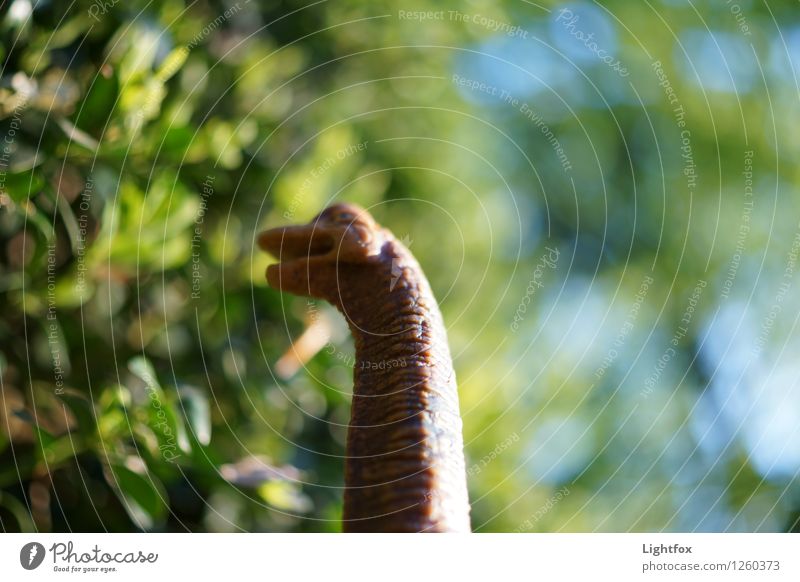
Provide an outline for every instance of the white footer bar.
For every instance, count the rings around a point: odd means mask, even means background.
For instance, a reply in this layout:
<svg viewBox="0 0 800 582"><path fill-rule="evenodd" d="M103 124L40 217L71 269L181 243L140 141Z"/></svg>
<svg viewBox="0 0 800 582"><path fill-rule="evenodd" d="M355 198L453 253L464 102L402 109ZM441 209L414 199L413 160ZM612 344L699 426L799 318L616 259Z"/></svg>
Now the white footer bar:
<svg viewBox="0 0 800 582"><path fill-rule="evenodd" d="M199 580L317 580L324 582L463 580L615 580L737 580L800 581L800 536L792 534L490 534L450 535L224 534L0 534L0 580L101 580L118 581L167 580L166 576L202 576Z"/></svg>

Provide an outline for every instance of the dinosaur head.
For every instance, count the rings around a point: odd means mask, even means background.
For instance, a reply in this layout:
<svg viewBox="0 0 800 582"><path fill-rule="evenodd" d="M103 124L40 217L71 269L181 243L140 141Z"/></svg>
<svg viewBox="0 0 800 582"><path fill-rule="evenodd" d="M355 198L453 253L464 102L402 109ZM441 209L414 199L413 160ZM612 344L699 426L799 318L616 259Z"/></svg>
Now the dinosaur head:
<svg viewBox="0 0 800 582"><path fill-rule="evenodd" d="M279 263L269 266L267 270L267 281L272 287L299 295L307 295L333 300L349 282L348 274L354 270L376 264L388 234L371 216L366 210L354 204L338 203L327 208L305 225L281 227L262 232L257 239L261 248L279 259Z"/></svg>

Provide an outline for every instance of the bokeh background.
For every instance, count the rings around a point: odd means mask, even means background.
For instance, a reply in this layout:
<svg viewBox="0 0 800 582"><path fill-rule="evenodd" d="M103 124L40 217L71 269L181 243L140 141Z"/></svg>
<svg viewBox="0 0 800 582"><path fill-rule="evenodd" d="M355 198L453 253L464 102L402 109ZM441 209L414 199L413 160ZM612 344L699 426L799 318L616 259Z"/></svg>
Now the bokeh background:
<svg viewBox="0 0 800 582"><path fill-rule="evenodd" d="M474 530L480 531L798 531L800 518L800 372L799 297L800 13L792 0L552 2L221 1L6 0L0 9L0 294L0 527L5 531L339 531L353 347L341 317L324 304L278 293L265 285L264 270L272 259L254 250L254 236L265 227L306 221L334 199L360 202L409 245L423 266L441 303L459 380ZM300 362L280 358L310 326L320 348Z"/></svg>

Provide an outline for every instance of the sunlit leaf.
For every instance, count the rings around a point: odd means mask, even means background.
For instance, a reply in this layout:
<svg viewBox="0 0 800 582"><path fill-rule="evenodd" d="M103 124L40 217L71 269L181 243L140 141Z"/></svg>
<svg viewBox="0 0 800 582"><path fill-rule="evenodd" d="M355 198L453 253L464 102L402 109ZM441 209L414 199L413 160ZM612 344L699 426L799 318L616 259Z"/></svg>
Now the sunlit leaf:
<svg viewBox="0 0 800 582"><path fill-rule="evenodd" d="M211 421L209 404L206 396L200 389L187 385L182 385L179 389L180 405L187 422L196 438L203 445L208 445L211 439Z"/></svg>
<svg viewBox="0 0 800 582"><path fill-rule="evenodd" d="M269 504L281 510L303 513L310 511L313 505L310 499L300 491L298 486L292 483L285 481L269 481L258 487L258 494Z"/></svg>

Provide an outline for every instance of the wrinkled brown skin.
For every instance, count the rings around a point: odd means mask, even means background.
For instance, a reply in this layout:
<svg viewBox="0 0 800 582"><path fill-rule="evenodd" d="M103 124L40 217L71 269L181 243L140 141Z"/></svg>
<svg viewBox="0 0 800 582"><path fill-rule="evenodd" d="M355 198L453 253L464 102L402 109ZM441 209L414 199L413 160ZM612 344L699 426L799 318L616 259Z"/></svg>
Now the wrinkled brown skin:
<svg viewBox="0 0 800 582"><path fill-rule="evenodd" d="M356 358L351 418L348 431L343 520L344 532L470 532L469 509L457 388L443 320L426 277L410 252L387 230L378 225L366 211L352 204L337 204L326 209L307 225L267 230L258 237L260 246L281 260L267 269L267 280L273 288L299 295L325 299L344 314L355 340Z"/></svg>

